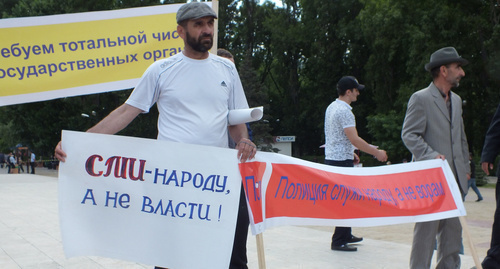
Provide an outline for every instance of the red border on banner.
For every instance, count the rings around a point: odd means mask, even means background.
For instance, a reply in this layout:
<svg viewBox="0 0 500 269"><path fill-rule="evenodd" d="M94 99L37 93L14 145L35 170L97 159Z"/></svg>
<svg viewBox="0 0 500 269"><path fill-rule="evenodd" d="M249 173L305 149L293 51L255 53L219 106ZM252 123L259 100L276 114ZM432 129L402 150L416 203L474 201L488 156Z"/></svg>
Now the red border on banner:
<svg viewBox="0 0 500 269"><path fill-rule="evenodd" d="M379 217L388 217L411 216L433 213L444 212L457 209L455 202L448 185L442 168L432 168L400 173L373 175L352 175L329 172L301 165L289 164L272 164L272 172L266 189L265 200L265 218L262 211L262 178L267 164L258 162L240 164L240 171L255 225L266 219L282 217L326 219L349 219Z"/></svg>
<svg viewBox="0 0 500 269"><path fill-rule="evenodd" d="M252 162L248 163L239 163L240 172L242 176L243 184L250 209L251 214L253 219L253 223L259 223L263 222L262 189L262 180L264 172L265 172L266 164L265 162Z"/></svg>

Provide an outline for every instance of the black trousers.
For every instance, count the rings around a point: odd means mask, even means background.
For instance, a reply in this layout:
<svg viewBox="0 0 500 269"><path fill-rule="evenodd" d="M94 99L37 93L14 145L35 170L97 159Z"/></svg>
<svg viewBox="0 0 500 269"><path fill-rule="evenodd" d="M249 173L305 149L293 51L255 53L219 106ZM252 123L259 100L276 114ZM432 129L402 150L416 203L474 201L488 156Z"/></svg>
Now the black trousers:
<svg viewBox="0 0 500 269"><path fill-rule="evenodd" d="M352 237L352 228L350 227L336 227L333 235L332 236L332 241L331 245L334 246L339 246L347 244L347 243ZM354 165L353 160L344 160L340 161L330 160L325 160L325 164L334 166L347 167L354 167Z"/></svg>
<svg viewBox="0 0 500 269"><path fill-rule="evenodd" d="M35 174L35 162L30 162L31 170L31 174Z"/></svg>
<svg viewBox="0 0 500 269"><path fill-rule="evenodd" d="M240 195L239 207L236 226L232 253L230 265L229 269L247 269L247 250L246 248L248 232L249 224L249 216L244 189L242 184Z"/></svg>
<svg viewBox="0 0 500 269"><path fill-rule="evenodd" d="M244 189L242 184L240 194L239 207L235 232L232 252L229 269L248 269L247 251L246 246L248 233L249 223L249 216ZM155 266L155 269L164 269L162 267Z"/></svg>
<svg viewBox="0 0 500 269"><path fill-rule="evenodd" d="M482 264L483 269L495 269L500 268L500 175L498 170L497 173L498 177L495 191L496 205L496 209L494 215L494 220L492 228L492 234L491 239L490 248L487 252L487 255L483 261Z"/></svg>

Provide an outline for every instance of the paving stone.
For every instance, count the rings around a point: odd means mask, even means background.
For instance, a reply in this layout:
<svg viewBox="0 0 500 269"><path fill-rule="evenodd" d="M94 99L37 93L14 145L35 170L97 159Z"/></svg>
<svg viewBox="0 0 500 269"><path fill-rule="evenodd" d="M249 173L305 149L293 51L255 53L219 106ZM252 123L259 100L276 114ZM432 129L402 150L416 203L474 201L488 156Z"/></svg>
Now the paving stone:
<svg viewBox="0 0 500 269"><path fill-rule="evenodd" d="M37 174L6 174L6 168L0 168L0 268L5 269L31 268L42 269L93 269L97 268L116 269L134 269L153 268L153 266L101 257L78 257L67 259L64 255L59 227L57 183L57 171L40 168L36 170ZM330 250L330 241L334 227L289 226L267 229L263 235L266 267L270 269L359 269L408 268L408 264L411 245L413 224L396 225L376 227L352 228L355 235L364 237L363 241L357 244L358 252L340 252ZM480 188L485 200L475 203L476 196L473 192L466 197L465 205L468 212L467 221L480 261L484 258L488 249L495 207L494 188ZM247 245L248 251L249 269L258 269L256 237L250 234ZM466 239L464 239L465 255L461 255L462 268L468 269L475 265ZM435 254L433 264L435 266Z"/></svg>

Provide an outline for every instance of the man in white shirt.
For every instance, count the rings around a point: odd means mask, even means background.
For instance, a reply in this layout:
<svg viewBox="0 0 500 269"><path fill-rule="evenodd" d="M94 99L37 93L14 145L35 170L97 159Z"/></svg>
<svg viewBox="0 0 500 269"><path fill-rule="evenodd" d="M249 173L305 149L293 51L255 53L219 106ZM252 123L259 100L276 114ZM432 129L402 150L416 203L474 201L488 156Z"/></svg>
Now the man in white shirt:
<svg viewBox="0 0 500 269"><path fill-rule="evenodd" d="M192 2L182 6L177 13L177 32L184 41L184 50L180 53L169 58L160 60L152 64L146 71L127 101L112 112L98 124L88 130L88 132L109 134L115 134L124 128L141 113L147 113L156 102L159 111L158 128L158 139L177 142L224 147L228 148L228 132L236 143L237 157L243 162L253 158L256 153L256 146L248 137L247 126L243 124L228 126L227 115L229 110L249 108L246 99L236 68L233 63L227 59L210 54L209 49L213 46L214 21L217 17L214 11L205 3L197 2ZM231 269L246 269L246 239L245 242L235 242L230 265ZM61 161L65 161L66 155L59 142L55 150L55 156Z"/></svg>
<svg viewBox="0 0 500 269"><path fill-rule="evenodd" d="M8 165L8 173L11 173L11 168L15 168L17 163L13 153L10 153L8 159L9 160Z"/></svg>
<svg viewBox="0 0 500 269"><path fill-rule="evenodd" d="M325 114L325 164L344 167L352 167L359 162L359 157L354 153L355 147L362 151L370 154L376 157L379 161L383 162L387 161L387 155L384 150L380 150L369 144L359 136L356 128L355 117L352 111L351 103L356 101L358 96L365 86L359 83L355 77L349 76L343 76L337 84L337 90L339 97L333 102L328 107ZM353 236L351 227L336 227L332 238L331 249L339 251L357 251L357 248L347 244L360 242L364 239Z"/></svg>
<svg viewBox="0 0 500 269"><path fill-rule="evenodd" d="M31 170L31 174L35 174L35 164L36 158L35 154L31 151L30 152L30 162ZM28 168L27 170L29 170Z"/></svg>

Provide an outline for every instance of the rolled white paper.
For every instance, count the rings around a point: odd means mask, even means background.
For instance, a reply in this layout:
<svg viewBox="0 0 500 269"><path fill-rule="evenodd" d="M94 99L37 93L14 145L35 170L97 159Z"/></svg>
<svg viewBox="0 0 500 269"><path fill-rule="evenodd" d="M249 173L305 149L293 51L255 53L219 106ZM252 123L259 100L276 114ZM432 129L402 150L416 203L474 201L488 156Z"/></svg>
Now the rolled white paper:
<svg viewBox="0 0 500 269"><path fill-rule="evenodd" d="M257 121L261 119L263 115L263 106L259 106L261 107L258 107L246 109L230 110L228 114L228 121L229 125L236 125L245 123L250 122Z"/></svg>

